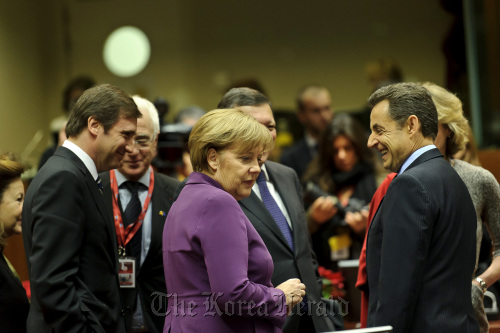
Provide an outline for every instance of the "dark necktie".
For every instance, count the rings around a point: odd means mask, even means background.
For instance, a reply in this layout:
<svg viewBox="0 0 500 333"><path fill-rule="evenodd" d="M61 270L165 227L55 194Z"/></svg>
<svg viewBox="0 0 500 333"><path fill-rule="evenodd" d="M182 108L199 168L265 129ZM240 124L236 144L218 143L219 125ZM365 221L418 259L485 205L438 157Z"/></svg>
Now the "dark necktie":
<svg viewBox="0 0 500 333"><path fill-rule="evenodd" d="M267 186L265 176L263 171L258 175L257 181L263 203L277 224L288 243L293 252L294 248L293 238L290 227L283 213L272 196Z"/></svg>
<svg viewBox="0 0 500 333"><path fill-rule="evenodd" d="M102 182L100 176L98 176L96 180L96 182L101 193L102 195L103 193L103 187Z"/></svg>
<svg viewBox="0 0 500 333"><path fill-rule="evenodd" d="M126 188L130 192L131 196L130 200L126 208L123 212L123 220L125 229L129 225L136 222L142 210L142 206L138 195L138 191L141 184L137 182L130 181L126 181L122 186ZM130 240L129 247L131 249L131 253L137 260L137 264L141 263L140 262L141 251L142 229L142 225L137 231L133 238Z"/></svg>

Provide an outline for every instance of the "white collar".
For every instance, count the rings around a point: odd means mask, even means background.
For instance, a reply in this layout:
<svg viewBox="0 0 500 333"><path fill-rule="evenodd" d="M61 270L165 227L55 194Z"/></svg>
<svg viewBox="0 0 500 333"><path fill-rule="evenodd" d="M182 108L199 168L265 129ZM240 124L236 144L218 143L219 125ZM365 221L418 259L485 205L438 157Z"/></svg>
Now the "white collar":
<svg viewBox="0 0 500 333"><path fill-rule="evenodd" d="M398 173L399 174L403 173L417 158L426 152L434 148L438 148L433 144L432 144L420 148L411 154L403 164L401 168Z"/></svg>
<svg viewBox="0 0 500 333"><path fill-rule="evenodd" d="M261 167L261 173L263 173L264 177L265 177L266 181L269 181L269 177L266 169L265 162Z"/></svg>
<svg viewBox="0 0 500 333"><path fill-rule="evenodd" d="M149 188L150 178L150 174L152 171L152 167L150 166L146 172L144 174L138 181L140 183L144 185L148 188ZM127 177L123 174L117 169L114 169L118 188L126 181L128 181Z"/></svg>
<svg viewBox="0 0 500 333"><path fill-rule="evenodd" d="M97 169L95 163L91 157L83 150L77 145L72 142L68 140L65 140L62 146L68 149L74 153L84 164L88 170L91 174L94 180L97 180L98 174Z"/></svg>

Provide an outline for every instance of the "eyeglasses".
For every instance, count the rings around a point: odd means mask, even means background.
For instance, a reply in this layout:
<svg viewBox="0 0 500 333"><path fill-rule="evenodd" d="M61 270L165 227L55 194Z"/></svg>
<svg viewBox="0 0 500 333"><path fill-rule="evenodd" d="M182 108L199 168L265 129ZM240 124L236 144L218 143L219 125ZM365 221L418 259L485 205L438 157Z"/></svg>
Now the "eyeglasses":
<svg viewBox="0 0 500 333"><path fill-rule="evenodd" d="M142 138L138 139L135 139L134 142L134 147L135 147L141 150L149 149L150 148L150 144L153 140L154 139L149 139Z"/></svg>

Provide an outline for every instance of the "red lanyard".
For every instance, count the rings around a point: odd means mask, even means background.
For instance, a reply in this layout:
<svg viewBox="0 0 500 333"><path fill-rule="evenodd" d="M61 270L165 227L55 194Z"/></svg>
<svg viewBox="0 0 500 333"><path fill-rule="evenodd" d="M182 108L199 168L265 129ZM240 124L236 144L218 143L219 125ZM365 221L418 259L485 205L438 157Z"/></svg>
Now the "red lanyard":
<svg viewBox="0 0 500 333"><path fill-rule="evenodd" d="M118 244L119 246L119 252L120 256L125 256L124 249L125 247L130 241L137 232L140 227L141 227L149 205L154 187L154 173L152 169L150 172L150 180L149 184L148 193L142 210L136 222L129 224L125 229L124 227L119 205L118 202L119 195L118 186L116 179L115 171L111 169L110 174L110 182L111 188L113 195L113 213Z"/></svg>

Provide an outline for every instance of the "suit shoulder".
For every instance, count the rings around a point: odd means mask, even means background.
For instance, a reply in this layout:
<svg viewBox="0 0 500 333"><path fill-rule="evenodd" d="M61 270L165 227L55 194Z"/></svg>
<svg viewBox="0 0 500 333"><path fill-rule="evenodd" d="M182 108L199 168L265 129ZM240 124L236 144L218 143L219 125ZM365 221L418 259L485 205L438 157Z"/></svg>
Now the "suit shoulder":
<svg viewBox="0 0 500 333"><path fill-rule="evenodd" d="M168 188L175 190L181 183L180 181L174 178L161 173L155 172L154 171L155 181L158 181L158 183L163 184Z"/></svg>
<svg viewBox="0 0 500 333"><path fill-rule="evenodd" d="M396 184L399 183L405 179L412 178L419 182L421 184L426 187L430 186L433 187L446 181L446 179L454 178L460 182L462 182L458 174L448 162L442 158L434 158L408 169L396 177L392 182Z"/></svg>
<svg viewBox="0 0 500 333"><path fill-rule="evenodd" d="M439 198L460 198L465 192L468 196L469 191L464 181L449 163L443 158L434 158L405 171L394 179L390 186L394 185L399 187L403 193L412 192L416 196L416 191L421 189L428 196L435 201Z"/></svg>
<svg viewBox="0 0 500 333"><path fill-rule="evenodd" d="M52 182L56 183L65 182L71 182L69 183L79 182L83 179L85 179L85 172L83 171L71 161L67 159L53 156L50 160L45 163L45 168L41 169L33 179L32 183L37 183Z"/></svg>
<svg viewBox="0 0 500 333"><path fill-rule="evenodd" d="M408 169L398 176L399 177L406 175L412 175L415 177L425 179L432 179L433 175L437 177L447 174L454 174L458 175L451 165L443 158L432 158Z"/></svg>
<svg viewBox="0 0 500 333"><path fill-rule="evenodd" d="M168 176L162 173L156 172L155 173L155 179L157 179L167 184L172 184L176 186L179 186L181 182L177 179L173 177Z"/></svg>
<svg viewBox="0 0 500 333"><path fill-rule="evenodd" d="M294 187L300 187L300 180L295 170L285 165L278 163L270 161L265 162L268 173L273 180L285 183L295 184Z"/></svg>
<svg viewBox="0 0 500 333"><path fill-rule="evenodd" d="M65 156L55 154L46 162L45 171L44 169L45 172L49 171L68 170L80 170L80 167L76 165L78 162L81 163L81 166L84 166L83 162L76 157L77 161L75 161Z"/></svg>
<svg viewBox="0 0 500 333"><path fill-rule="evenodd" d="M31 182L26 191L26 195L25 200L26 204L31 204L31 200L48 200L50 201L64 199L67 197L71 197L75 193L85 193L86 185L85 175L75 166L70 163L69 165L62 164L59 168L53 168L49 167L39 171L38 173Z"/></svg>
<svg viewBox="0 0 500 333"><path fill-rule="evenodd" d="M271 161L266 161L265 163L267 170L267 171L272 173L274 172L285 173L289 173L296 176L297 177L295 170L288 166L277 162Z"/></svg>

